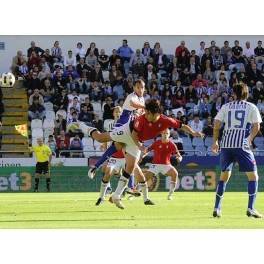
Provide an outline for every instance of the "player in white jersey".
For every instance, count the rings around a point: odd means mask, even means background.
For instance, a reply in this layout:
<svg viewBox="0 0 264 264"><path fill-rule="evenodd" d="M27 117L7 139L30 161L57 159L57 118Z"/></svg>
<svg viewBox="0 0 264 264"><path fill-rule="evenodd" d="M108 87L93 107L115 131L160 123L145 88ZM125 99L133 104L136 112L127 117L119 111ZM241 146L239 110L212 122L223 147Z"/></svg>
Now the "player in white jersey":
<svg viewBox="0 0 264 264"><path fill-rule="evenodd" d="M245 172L248 178L248 193L249 195L247 211L247 216L251 217L260 218L263 216L255 210L254 206L258 187L258 176L256 162L252 151L250 147L253 140L257 134L260 128L260 124L262 121L258 108L253 104L246 101L248 96L248 87L242 83L234 86L233 90L235 97L235 101L223 105L215 118L212 151L216 153L219 151L219 146L218 142L219 132L222 124L224 124L224 129L221 144L220 162L221 170L221 176L217 186L215 203L213 215L215 217L221 217L221 200L222 200L226 185L231 175L232 167L234 162L238 162L240 171Z"/></svg>
<svg viewBox="0 0 264 264"><path fill-rule="evenodd" d="M127 123L136 115L139 115L144 113L145 103L143 95L144 94L145 86L145 82L140 79L135 82L134 88L134 92L130 94L127 96L123 105L122 113L118 121L116 122L115 127L118 127ZM95 175L97 169L108 159L114 154L117 150L114 144L112 144L105 152L102 156L97 162L93 168L89 169L88 173L88 177L92 179ZM127 192L133 195L134 193L137 197L139 193L134 190L134 178L133 175L130 179Z"/></svg>

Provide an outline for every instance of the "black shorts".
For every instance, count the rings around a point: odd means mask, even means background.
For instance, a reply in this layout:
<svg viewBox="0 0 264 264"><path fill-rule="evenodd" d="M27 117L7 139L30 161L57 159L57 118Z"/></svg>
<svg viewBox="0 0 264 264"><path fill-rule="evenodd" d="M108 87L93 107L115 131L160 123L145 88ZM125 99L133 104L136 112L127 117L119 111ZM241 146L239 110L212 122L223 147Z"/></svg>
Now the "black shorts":
<svg viewBox="0 0 264 264"><path fill-rule="evenodd" d="M45 162L38 162L37 161L36 168L35 172L39 174L47 174L49 171L49 162L47 161Z"/></svg>

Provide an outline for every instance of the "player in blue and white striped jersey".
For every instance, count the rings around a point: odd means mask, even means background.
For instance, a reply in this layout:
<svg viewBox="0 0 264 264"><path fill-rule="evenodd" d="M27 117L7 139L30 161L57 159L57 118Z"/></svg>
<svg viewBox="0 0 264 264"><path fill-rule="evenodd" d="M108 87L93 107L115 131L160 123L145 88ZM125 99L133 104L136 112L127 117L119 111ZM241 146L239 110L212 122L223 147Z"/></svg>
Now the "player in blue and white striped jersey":
<svg viewBox="0 0 264 264"><path fill-rule="evenodd" d="M221 176L217 186L215 204L213 215L215 217L221 217L221 203L227 182L231 175L232 167L234 162L238 162L240 171L245 172L248 178L248 191L249 197L248 202L247 215L257 218L261 218L263 216L254 209L258 185L258 176L256 162L253 153L250 148L252 141L257 134L260 128L260 124L262 121L258 108L253 104L246 101L248 96L248 87L242 83L234 86L233 89L235 101L223 105L215 118L212 151L216 153L219 151L218 137L220 128L224 123L224 128L221 143L220 163L221 169Z"/></svg>

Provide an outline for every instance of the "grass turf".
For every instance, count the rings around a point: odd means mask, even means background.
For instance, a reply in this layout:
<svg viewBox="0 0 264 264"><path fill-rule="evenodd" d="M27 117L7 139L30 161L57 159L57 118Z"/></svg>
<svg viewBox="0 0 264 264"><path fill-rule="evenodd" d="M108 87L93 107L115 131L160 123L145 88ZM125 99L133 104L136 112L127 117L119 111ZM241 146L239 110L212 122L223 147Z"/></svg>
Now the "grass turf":
<svg viewBox="0 0 264 264"><path fill-rule="evenodd" d="M173 201L166 201L167 193L162 193L150 193L150 197L157 204L154 206L145 206L141 197L130 200L124 199L126 210L121 210L107 201L97 208L94 204L98 196L98 193L15 193L4 193L0 194L0 228L91 228L95 229L106 228L177 228L179 229L186 228L264 228L264 220L248 218L245 214L247 202L247 193L235 192L237 193L227 192L223 201L223 217L219 219L212 218L212 210L214 199L214 192L183 192L175 193ZM264 193L259 193L257 203L257 207L260 212L264 212Z"/></svg>

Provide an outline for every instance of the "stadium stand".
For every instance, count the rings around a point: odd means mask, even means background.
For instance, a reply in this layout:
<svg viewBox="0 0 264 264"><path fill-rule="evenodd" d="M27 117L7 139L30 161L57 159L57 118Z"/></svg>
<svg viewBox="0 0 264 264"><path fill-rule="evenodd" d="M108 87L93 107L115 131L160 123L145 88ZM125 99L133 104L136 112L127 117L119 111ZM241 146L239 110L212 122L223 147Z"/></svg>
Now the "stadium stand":
<svg viewBox="0 0 264 264"><path fill-rule="evenodd" d="M14 88L4 92L4 102L6 110L3 115L3 132L2 149L7 149L10 144L14 146L24 146L24 142L14 130L12 125L18 121L25 122L30 121L32 143L39 136L44 136L47 143L50 135L54 136L57 143L61 130L66 131L69 123L81 120L102 130L104 121L112 118L112 107L116 105L122 106L123 101L127 95L132 92L133 82L139 78L145 79L146 87L145 99L152 98L160 99L164 108L164 113L172 117L180 119L184 123L188 123L195 131L203 131L206 136L204 140L188 138L183 132L178 133L186 155L211 155L210 148L212 141L212 129L213 119L222 105L233 100L232 86L241 81L247 83L250 95L248 100L257 105L263 117L264 112L264 49L260 40L257 47L243 46L238 42L233 45L225 41L225 44L212 42L206 48L202 45L195 50L189 50L186 42L182 41L171 54L164 54L162 47L158 42L152 47L145 45L134 50L128 44L114 49L112 54L106 54L104 49L99 50L95 45L87 49L81 44L83 48L70 51L65 51L60 48L30 47L26 56L19 50L13 60L11 69L24 88L18 89ZM101 155L100 145L85 137L79 132L81 146L85 157L89 157L94 150L97 155ZM264 155L260 150L264 149L263 132L263 125L254 143L257 155ZM68 134L70 144L59 146L63 150L69 150L74 134ZM12 141L10 135L16 135ZM50 143L55 144L51 136ZM57 155L61 152L57 149Z"/></svg>

